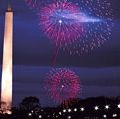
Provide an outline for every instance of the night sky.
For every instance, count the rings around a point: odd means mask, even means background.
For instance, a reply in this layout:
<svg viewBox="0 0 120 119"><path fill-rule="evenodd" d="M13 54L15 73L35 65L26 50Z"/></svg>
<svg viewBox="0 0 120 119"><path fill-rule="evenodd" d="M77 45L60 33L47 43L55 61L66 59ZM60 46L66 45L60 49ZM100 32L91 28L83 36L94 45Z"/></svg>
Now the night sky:
<svg viewBox="0 0 120 119"><path fill-rule="evenodd" d="M43 34L38 25L39 23L36 11L30 8L25 4L24 0L12 0L12 5L14 13L14 25L13 58L14 59L13 64L14 64L13 71L13 103L16 104L20 102L25 96L35 96L39 98L42 105L45 106L52 106L56 104L50 99L48 97L45 93L43 88L44 86L43 81L47 73L51 70L51 66L53 50L53 45L47 37ZM65 67L69 68L76 73L80 77L80 81L82 85L82 91L79 97L81 98L101 96L120 96L120 0L109 0L112 1L112 5L114 17L114 26L112 29L112 34L111 39L104 43L102 46L80 56L72 56L64 52L59 52L56 61L57 67ZM3 44L4 22L4 14L7 7L7 0L0 0L0 78L1 76L1 68L2 60Z"/></svg>

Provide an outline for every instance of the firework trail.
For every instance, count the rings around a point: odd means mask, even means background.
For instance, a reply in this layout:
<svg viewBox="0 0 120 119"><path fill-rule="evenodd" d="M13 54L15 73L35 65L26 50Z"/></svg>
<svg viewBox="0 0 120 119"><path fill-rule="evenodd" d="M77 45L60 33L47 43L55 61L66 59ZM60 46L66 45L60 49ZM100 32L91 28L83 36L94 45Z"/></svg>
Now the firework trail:
<svg viewBox="0 0 120 119"><path fill-rule="evenodd" d="M68 104L68 100L71 99L72 99L79 95L80 91L81 91L80 88L80 84L79 80L80 80L78 76L72 71L68 69L62 68L59 68L51 70L47 76L47 77L45 81L45 90L51 98L52 99L57 103L61 104L62 102L66 107Z"/></svg>

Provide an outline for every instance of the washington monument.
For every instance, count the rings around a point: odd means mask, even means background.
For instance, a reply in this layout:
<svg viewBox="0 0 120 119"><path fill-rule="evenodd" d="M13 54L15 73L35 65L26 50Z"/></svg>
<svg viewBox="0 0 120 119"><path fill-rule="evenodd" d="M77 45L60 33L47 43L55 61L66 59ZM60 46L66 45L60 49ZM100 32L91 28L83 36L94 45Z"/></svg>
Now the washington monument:
<svg viewBox="0 0 120 119"><path fill-rule="evenodd" d="M5 14L5 21L4 36L3 54L2 72L1 88L1 108L4 112L5 110L5 113L8 113L11 108L12 104L12 43L13 39L12 41L13 37L13 13L11 7L9 6Z"/></svg>

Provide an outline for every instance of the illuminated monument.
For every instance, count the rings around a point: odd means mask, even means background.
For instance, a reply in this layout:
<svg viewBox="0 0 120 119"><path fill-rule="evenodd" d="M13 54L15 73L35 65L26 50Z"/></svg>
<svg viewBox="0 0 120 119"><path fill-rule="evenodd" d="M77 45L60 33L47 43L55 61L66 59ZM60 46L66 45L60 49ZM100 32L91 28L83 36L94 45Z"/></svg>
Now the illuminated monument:
<svg viewBox="0 0 120 119"><path fill-rule="evenodd" d="M1 109L6 113L10 113L9 109L10 110L11 109L12 101L12 39L13 35L12 37L13 31L13 13L11 7L9 6L5 14L5 22L4 37L3 55L2 73L1 88Z"/></svg>

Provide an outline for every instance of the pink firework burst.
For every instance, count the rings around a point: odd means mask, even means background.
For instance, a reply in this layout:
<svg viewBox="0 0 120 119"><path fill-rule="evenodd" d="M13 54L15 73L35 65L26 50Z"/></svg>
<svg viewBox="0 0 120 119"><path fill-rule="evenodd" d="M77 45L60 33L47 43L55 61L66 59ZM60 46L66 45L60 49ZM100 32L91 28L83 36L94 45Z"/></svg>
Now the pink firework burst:
<svg viewBox="0 0 120 119"><path fill-rule="evenodd" d="M82 24L80 24L72 17L76 15L81 13L79 13L79 8L75 5L70 2L64 1L59 1L48 5L40 10L39 17L40 24L39 25L48 37L54 41L56 47L60 47L64 45L65 46L69 44L72 44L79 36L80 38L81 33L83 33L83 29Z"/></svg>
<svg viewBox="0 0 120 119"><path fill-rule="evenodd" d="M68 69L62 68L57 68L59 69L54 69L51 71L50 72L47 76L47 80L45 80L45 89L50 97L57 103L62 103L66 106L67 106L70 100L68 99L72 99L79 95L80 91L80 83L79 79L80 80L78 76L72 71Z"/></svg>

